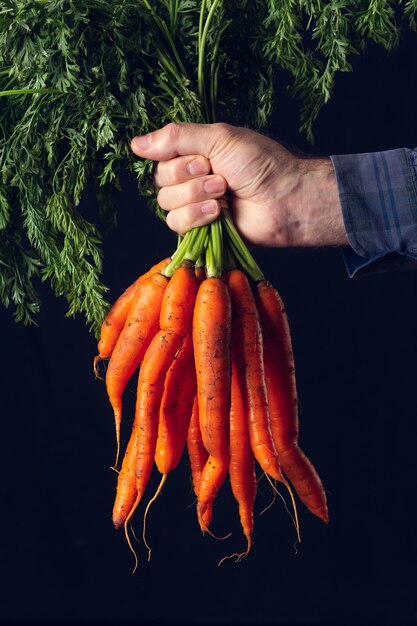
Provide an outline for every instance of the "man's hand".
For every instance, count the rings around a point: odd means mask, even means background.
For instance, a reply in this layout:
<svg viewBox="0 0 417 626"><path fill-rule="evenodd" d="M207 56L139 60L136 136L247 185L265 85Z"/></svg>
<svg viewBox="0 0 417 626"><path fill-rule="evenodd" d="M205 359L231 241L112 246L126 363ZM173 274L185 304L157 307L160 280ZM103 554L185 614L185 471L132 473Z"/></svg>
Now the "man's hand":
<svg viewBox="0 0 417 626"><path fill-rule="evenodd" d="M159 188L158 202L162 209L168 211L167 223L174 231L183 234L193 227L210 223L219 215L222 199L227 190L227 199L236 227L250 245L275 247L348 245L342 216L334 171L330 159L306 159L296 157L277 142L251 130L220 123L211 125L195 124L170 124L150 134L133 138L131 148L136 155L158 161L155 170L155 184Z"/></svg>

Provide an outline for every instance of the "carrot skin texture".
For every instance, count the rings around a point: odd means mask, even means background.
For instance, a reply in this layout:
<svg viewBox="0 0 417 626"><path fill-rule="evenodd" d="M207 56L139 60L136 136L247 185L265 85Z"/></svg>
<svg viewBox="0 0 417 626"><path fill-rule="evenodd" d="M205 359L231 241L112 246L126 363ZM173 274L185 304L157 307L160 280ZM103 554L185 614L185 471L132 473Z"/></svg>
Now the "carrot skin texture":
<svg viewBox="0 0 417 626"><path fill-rule="evenodd" d="M291 482L301 500L311 512L327 523L329 519L326 495L321 481L312 463L298 445L299 428L298 405L294 360L289 325L283 302L277 290L268 281L260 281L256 287L255 296L263 333L265 373L268 397L272 435L280 458L282 470Z"/></svg>
<svg viewBox="0 0 417 626"><path fill-rule="evenodd" d="M193 487L195 495L198 497L199 488L201 480L201 476L203 468L208 458L208 453L204 446L200 428L198 408L198 396L196 395L194 399L193 406L189 428L187 436L187 447L191 468Z"/></svg>
<svg viewBox="0 0 417 626"><path fill-rule="evenodd" d="M120 334L125 324L131 306L134 300L138 286L145 280L154 273L161 272L166 265L170 262L170 256L151 267L148 271L143 274L119 296L107 315L101 327L100 338L98 344L98 355L95 360L102 360L111 356Z"/></svg>
<svg viewBox="0 0 417 626"><path fill-rule="evenodd" d="M166 474L176 467L180 461L186 444L187 437L196 390L196 380L192 339L192 335L190 331L184 341L182 346L173 361L166 375L163 394L159 411L158 432L155 454L155 463L160 473Z"/></svg>
<svg viewBox="0 0 417 626"><path fill-rule="evenodd" d="M136 414L138 433L138 443L135 473L136 477L137 496L142 496L150 476L152 469L158 432L158 423L159 405L162 397L165 375L182 343L181 337L162 331L155 336L146 352L140 371L137 390Z"/></svg>
<svg viewBox="0 0 417 626"><path fill-rule="evenodd" d="M208 458L208 454L203 444L199 421L198 405L197 386L194 355L194 348L192 348L193 358L193 375L195 387L195 394L193 399L190 420L187 432L187 436L186 445L190 463L194 493L198 497L198 492L202 470ZM203 267L195 267L195 274L198 287L207 276ZM193 341L192 331L191 333L191 341Z"/></svg>
<svg viewBox="0 0 417 626"><path fill-rule="evenodd" d="M120 439L120 428L122 417L122 396L127 383L141 362L146 350L159 328L159 318L162 301L168 281L166 277L158 273L154 273L140 284L129 312L124 329L121 333L109 362L106 375L106 386L110 403L113 408L118 448Z"/></svg>
<svg viewBox="0 0 417 626"><path fill-rule="evenodd" d="M135 473L138 441L136 424L133 423L131 435L126 449L120 471L118 475L115 500L113 505L112 520L116 529L120 528L125 522L134 505L137 496L136 479Z"/></svg>
<svg viewBox="0 0 417 626"><path fill-rule="evenodd" d="M197 295L193 319L193 340L197 379L198 408L201 433L204 445L209 455L202 472L198 493L197 515L202 531L207 530L207 520L211 518L212 503L227 474L230 460L229 439L230 383L231 374L230 351L231 319L231 306L229 294L226 286L220 278L208 278L201 283Z"/></svg>
<svg viewBox="0 0 417 626"><path fill-rule="evenodd" d="M257 488L257 483L255 469L255 462L250 443L246 415L237 372L236 365L232 360L231 398L230 419L230 446L231 454L229 472L232 491L239 508L239 515L242 529L247 540L247 551L240 556L249 553L254 525L253 510Z"/></svg>
<svg viewBox="0 0 417 626"><path fill-rule="evenodd" d="M279 459L272 437L264 373L262 336L258 314L253 294L246 275L239 270L232 270L224 274L224 280L228 287L231 299L233 315L232 338L232 354L235 361L243 400L248 415L248 425L251 447L254 455L263 470L272 478L285 483L287 482L282 475Z"/></svg>
<svg viewBox="0 0 417 626"><path fill-rule="evenodd" d="M136 479L137 496L135 507L138 505L145 489L151 472L155 455L156 443L158 432L158 418L160 405L164 389L164 383L167 372L173 361L176 354L183 344L187 335L190 331L195 298L197 290L197 285L193 267L187 265L178 267L167 285L162 304L160 318L160 329L151 342L144 356L138 380L137 397L135 419L137 423L138 435L138 442L135 475Z"/></svg>

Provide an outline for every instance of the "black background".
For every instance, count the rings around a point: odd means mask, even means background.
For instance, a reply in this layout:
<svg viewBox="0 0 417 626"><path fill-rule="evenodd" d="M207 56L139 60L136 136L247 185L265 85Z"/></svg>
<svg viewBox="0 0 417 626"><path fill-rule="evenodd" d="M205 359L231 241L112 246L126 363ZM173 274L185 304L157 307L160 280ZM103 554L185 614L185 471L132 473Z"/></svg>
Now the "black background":
<svg viewBox="0 0 417 626"><path fill-rule="evenodd" d="M65 302L53 296L46 285L40 287L44 304L36 327L16 326L9 311L0 310L2 415L0 571L0 619L6 622L129 622L141 624L285 624L409 624L417 622L417 546L416 542L417 418L415 395L417 384L417 274L413 271L389 272L348 279L340 250L256 250L257 260L286 302L293 338L300 402L301 444L316 465L327 490L331 521L327 527L299 504L302 543L295 548L295 531L280 499L263 516L258 514L272 499L266 479L260 480L252 552L239 564L228 561L218 568L219 557L243 548L235 504L227 485L216 501L213 531L220 535L232 531L232 537L224 541L202 536L197 525L187 459L173 472L148 519L148 538L154 550L149 564L142 543L137 544L140 561L137 573L132 577L133 559L121 532L114 531L111 519L116 477L110 468L115 451L112 417L103 382L94 379L92 368L95 344L82 319L67 319ZM358 152L417 146L415 78L417 35L407 32L397 52L389 55L377 45L353 60L354 72L337 76L335 95L316 120L314 148L298 134L297 107L284 91L278 93L278 110L267 133L296 148L318 154ZM147 211L129 179L120 200L120 228L106 238L104 278L113 301L137 276L175 248L175 236ZM126 438L134 402L134 384L127 391L124 431ZM95 200L88 193L83 204L88 214ZM141 513L134 520L138 536L141 531ZM156 476L151 479L150 492L156 485Z"/></svg>

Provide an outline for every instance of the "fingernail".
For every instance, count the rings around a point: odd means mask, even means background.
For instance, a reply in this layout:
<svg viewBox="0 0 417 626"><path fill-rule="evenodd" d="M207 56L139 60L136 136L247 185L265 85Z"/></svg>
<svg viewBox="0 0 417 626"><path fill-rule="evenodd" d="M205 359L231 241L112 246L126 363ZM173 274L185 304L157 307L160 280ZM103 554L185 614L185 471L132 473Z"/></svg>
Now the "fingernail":
<svg viewBox="0 0 417 626"><path fill-rule="evenodd" d="M203 174L207 172L207 168L205 163L200 159L194 159L187 164L186 168L189 174L192 175L199 175Z"/></svg>
<svg viewBox="0 0 417 626"><path fill-rule="evenodd" d="M204 188L205 192L210 193L219 193L224 191L224 183L222 178L218 177L212 177L207 180L204 184Z"/></svg>
<svg viewBox="0 0 417 626"><path fill-rule="evenodd" d="M205 202L201 205L201 211L202 213L207 215L212 214L214 214L218 212L218 203L214 200L210 200Z"/></svg>
<svg viewBox="0 0 417 626"><path fill-rule="evenodd" d="M146 151L151 145L151 133L147 133L149 134L134 137L132 141L133 148L140 150Z"/></svg>

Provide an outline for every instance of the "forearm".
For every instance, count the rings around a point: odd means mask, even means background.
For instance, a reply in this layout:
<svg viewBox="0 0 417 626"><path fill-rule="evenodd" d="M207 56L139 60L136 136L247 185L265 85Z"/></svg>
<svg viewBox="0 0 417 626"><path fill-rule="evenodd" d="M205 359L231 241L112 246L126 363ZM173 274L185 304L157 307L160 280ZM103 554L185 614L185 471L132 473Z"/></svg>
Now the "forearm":
<svg viewBox="0 0 417 626"><path fill-rule="evenodd" d="M345 246L349 245L342 212L335 172L331 160L324 158L316 159L299 159L299 170L296 183L292 191L288 196L286 210L288 226L287 245L291 246L314 247L337 246Z"/></svg>

